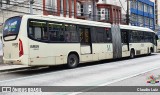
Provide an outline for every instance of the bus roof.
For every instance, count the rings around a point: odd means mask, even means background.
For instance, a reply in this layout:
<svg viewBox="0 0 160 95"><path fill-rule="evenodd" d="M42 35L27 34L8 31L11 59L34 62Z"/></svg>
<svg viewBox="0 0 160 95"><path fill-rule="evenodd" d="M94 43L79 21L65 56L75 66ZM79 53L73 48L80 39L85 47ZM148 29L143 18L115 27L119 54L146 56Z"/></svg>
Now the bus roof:
<svg viewBox="0 0 160 95"><path fill-rule="evenodd" d="M123 29L134 30L138 30L150 32L154 32L155 33L154 31L148 28L135 26L127 25L120 25L120 28Z"/></svg>
<svg viewBox="0 0 160 95"><path fill-rule="evenodd" d="M79 19L69 18L56 16L52 16L48 15L50 16L36 15L25 15L23 16L29 18L33 19L37 19L46 20L60 22L71 23L85 25L95 26L104 27L109 27L110 29L111 25L110 23L105 23L101 22L91 21Z"/></svg>
<svg viewBox="0 0 160 95"><path fill-rule="evenodd" d="M85 25L95 26L104 27L109 27L110 29L111 25L110 23L101 22L91 21L79 19L69 18L57 16L47 15L49 16L39 15L24 15L22 16L28 19L30 18L33 19L37 19L46 20L60 22L71 23ZM141 30L150 32L154 32L155 33L154 31L148 28L135 26L127 25L120 25L121 30L122 29L137 30Z"/></svg>

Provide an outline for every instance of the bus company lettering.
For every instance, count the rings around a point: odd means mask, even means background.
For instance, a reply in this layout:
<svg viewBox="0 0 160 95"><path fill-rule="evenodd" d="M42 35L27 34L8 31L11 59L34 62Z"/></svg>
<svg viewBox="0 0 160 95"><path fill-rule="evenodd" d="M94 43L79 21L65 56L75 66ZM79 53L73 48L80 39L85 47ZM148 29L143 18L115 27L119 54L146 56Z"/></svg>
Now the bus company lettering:
<svg viewBox="0 0 160 95"><path fill-rule="evenodd" d="M111 51L111 46L109 45L107 45L107 51Z"/></svg>
<svg viewBox="0 0 160 95"><path fill-rule="evenodd" d="M34 50L37 49L35 50L39 49L39 45L30 45L30 48L33 48Z"/></svg>
<svg viewBox="0 0 160 95"><path fill-rule="evenodd" d="M30 45L30 48L39 48L39 45Z"/></svg>
<svg viewBox="0 0 160 95"><path fill-rule="evenodd" d="M18 47L18 43L12 43L12 46L17 47Z"/></svg>

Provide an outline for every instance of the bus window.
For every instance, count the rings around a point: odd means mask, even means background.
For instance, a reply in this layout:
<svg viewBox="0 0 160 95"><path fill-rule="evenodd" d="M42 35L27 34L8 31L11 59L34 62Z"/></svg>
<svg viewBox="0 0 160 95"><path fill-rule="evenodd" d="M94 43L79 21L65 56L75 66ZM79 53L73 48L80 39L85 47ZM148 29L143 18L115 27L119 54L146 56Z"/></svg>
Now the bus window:
<svg viewBox="0 0 160 95"><path fill-rule="evenodd" d="M59 23L55 23L51 22L52 23L48 23L49 28L48 26L49 29L50 39L51 42L64 42L64 33L63 28L64 30L63 26L64 27L63 25Z"/></svg>
<svg viewBox="0 0 160 95"><path fill-rule="evenodd" d="M79 40L78 34L77 30L76 25L70 24L64 24L65 28L64 30L65 32L64 31L65 35L65 41L68 42L78 42Z"/></svg>
<svg viewBox="0 0 160 95"><path fill-rule="evenodd" d="M47 41L48 40L48 36L47 27L45 26L47 26L46 22L42 21L38 21L30 20L29 23L29 30L28 34L31 39L33 39L43 41Z"/></svg>
<svg viewBox="0 0 160 95"><path fill-rule="evenodd" d="M144 42L144 32L142 31L138 31L140 32L139 36L140 34L140 41L143 42Z"/></svg>
<svg viewBox="0 0 160 95"><path fill-rule="evenodd" d="M112 42L112 38L111 29L107 29L106 32L106 41L107 43L111 43Z"/></svg>
<svg viewBox="0 0 160 95"><path fill-rule="evenodd" d="M139 38L138 31L132 30L132 32L130 34L131 37L130 40L131 43L135 43L139 42Z"/></svg>
<svg viewBox="0 0 160 95"><path fill-rule="evenodd" d="M6 37L11 36L16 36L12 38L15 38L13 39L7 39L8 40L15 40L19 32L19 30L21 22L21 17L17 16L18 17L13 17L7 20L6 21L4 25L3 33L3 37L5 41L6 41Z"/></svg>
<svg viewBox="0 0 160 95"><path fill-rule="evenodd" d="M122 29L121 32L121 39L122 43L127 43L128 39L127 31L128 31L130 30L126 30Z"/></svg>
<svg viewBox="0 0 160 95"><path fill-rule="evenodd" d="M41 39L41 34L42 36L41 32L42 34L41 29L40 27L34 27L34 31L36 31L35 36L34 38L37 39Z"/></svg>

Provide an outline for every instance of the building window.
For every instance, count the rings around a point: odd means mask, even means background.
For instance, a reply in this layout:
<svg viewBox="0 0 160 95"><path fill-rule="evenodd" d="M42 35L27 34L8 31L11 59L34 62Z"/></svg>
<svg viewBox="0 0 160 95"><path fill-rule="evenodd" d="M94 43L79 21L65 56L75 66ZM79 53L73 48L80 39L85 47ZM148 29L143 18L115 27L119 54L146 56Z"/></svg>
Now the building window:
<svg viewBox="0 0 160 95"><path fill-rule="evenodd" d="M140 2L138 2L138 10L143 11L143 4Z"/></svg>
<svg viewBox="0 0 160 95"><path fill-rule="evenodd" d="M131 8L137 9L137 4L136 0L132 0L131 3Z"/></svg>
<svg viewBox="0 0 160 95"><path fill-rule="evenodd" d="M153 19L150 19L150 26L153 26Z"/></svg>
<svg viewBox="0 0 160 95"><path fill-rule="evenodd" d="M108 22L109 18L109 9L105 9L105 20L107 20Z"/></svg>
<svg viewBox="0 0 160 95"><path fill-rule="evenodd" d="M72 0L72 16L74 16L74 0ZM62 0L62 1L63 1L64 0Z"/></svg>
<svg viewBox="0 0 160 95"><path fill-rule="evenodd" d="M76 9L77 7L77 16L81 16L81 5L78 1L77 5Z"/></svg>
<svg viewBox="0 0 160 95"><path fill-rule="evenodd" d="M63 15L63 0L59 1L61 2L60 11Z"/></svg>
<svg viewBox="0 0 160 95"><path fill-rule="evenodd" d="M49 13L50 14L54 14L52 13L57 12L57 7L56 6L57 2L56 4L55 0L49 0L47 1L45 7L46 5L46 7L45 11L46 9Z"/></svg>
<svg viewBox="0 0 160 95"><path fill-rule="evenodd" d="M149 18L145 17L144 16L145 22L145 26L148 27L149 27Z"/></svg>
<svg viewBox="0 0 160 95"><path fill-rule="evenodd" d="M138 18L139 26L143 26L143 16L138 16Z"/></svg>
<svg viewBox="0 0 160 95"><path fill-rule="evenodd" d="M69 0L66 0L66 9L67 13L66 11L67 15L69 15Z"/></svg>
<svg viewBox="0 0 160 95"><path fill-rule="evenodd" d="M131 14L131 22L135 24L137 21L137 15L133 14Z"/></svg>
<svg viewBox="0 0 160 95"><path fill-rule="evenodd" d="M148 12L148 7L147 9L148 5L146 4L144 4L144 12Z"/></svg>
<svg viewBox="0 0 160 95"><path fill-rule="evenodd" d="M97 12L98 16L98 20L101 20L101 9L98 9Z"/></svg>
<svg viewBox="0 0 160 95"><path fill-rule="evenodd" d="M149 8L150 15L151 14L153 14L153 9L151 5Z"/></svg>
<svg viewBox="0 0 160 95"><path fill-rule="evenodd" d="M81 11L81 16L84 16L84 6L82 4L80 9Z"/></svg>

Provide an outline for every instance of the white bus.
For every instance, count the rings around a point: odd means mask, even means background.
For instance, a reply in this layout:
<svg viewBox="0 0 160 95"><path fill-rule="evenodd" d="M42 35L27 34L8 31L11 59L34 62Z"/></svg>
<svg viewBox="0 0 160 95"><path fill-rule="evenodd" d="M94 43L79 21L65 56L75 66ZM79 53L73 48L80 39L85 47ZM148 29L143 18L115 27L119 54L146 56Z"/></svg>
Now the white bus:
<svg viewBox="0 0 160 95"><path fill-rule="evenodd" d="M160 33L157 33L158 40L157 41L157 52L160 52Z"/></svg>
<svg viewBox="0 0 160 95"><path fill-rule="evenodd" d="M151 30L147 28L123 25L112 25L108 23L97 22L68 18L53 16L29 15L24 15L22 16L18 16L10 18L6 20L3 31L3 46L4 54L3 59L5 64L19 64L31 66L45 66L65 64L70 68L74 68L80 63L90 62L95 61L108 59L112 59L124 57L129 57L133 58L137 55L145 54L149 54L156 51L156 47L157 43L156 42L155 33Z"/></svg>

